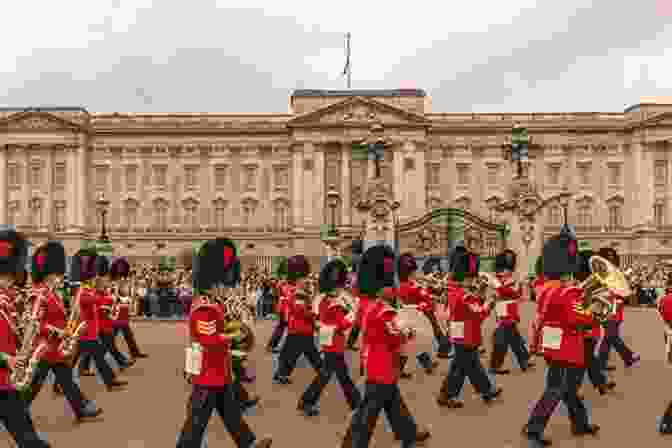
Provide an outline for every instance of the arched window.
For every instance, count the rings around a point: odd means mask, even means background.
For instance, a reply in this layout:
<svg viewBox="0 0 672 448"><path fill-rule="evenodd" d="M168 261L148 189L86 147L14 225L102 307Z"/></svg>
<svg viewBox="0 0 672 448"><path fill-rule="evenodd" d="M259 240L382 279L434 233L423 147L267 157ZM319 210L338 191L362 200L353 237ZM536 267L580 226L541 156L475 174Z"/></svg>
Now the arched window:
<svg viewBox="0 0 672 448"><path fill-rule="evenodd" d="M609 223L609 229L617 229L623 227L623 199L619 197L615 197L607 202L608 209Z"/></svg>
<svg viewBox="0 0 672 448"><path fill-rule="evenodd" d="M593 206L591 198L585 198L577 202L577 225L581 227L589 227L593 225L592 220L593 210Z"/></svg>
<svg viewBox="0 0 672 448"><path fill-rule="evenodd" d="M256 214L257 205L256 201L251 199L247 199L242 202L242 225L247 228L253 227L254 223L254 218Z"/></svg>
<svg viewBox="0 0 672 448"><path fill-rule="evenodd" d="M198 228L198 203L192 199L188 199L183 203L184 210L183 223L185 228L191 231L196 231Z"/></svg>

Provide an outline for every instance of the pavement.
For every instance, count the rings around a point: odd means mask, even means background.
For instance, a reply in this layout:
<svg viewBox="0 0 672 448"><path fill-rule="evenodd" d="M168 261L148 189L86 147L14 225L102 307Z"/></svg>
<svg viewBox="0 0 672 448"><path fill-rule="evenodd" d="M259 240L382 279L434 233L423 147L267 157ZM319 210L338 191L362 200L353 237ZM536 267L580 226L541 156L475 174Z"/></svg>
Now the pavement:
<svg viewBox="0 0 672 448"><path fill-rule="evenodd" d="M188 337L185 321L136 320L132 324L142 350L150 355L119 376L130 382L126 390L108 393L98 378L86 377L81 380L83 392L105 410L101 421L76 425L65 399L51 395L51 387L46 387L33 405L32 414L37 430L55 447L133 448L174 446L185 417L185 409L190 389L183 379L184 351ZM551 420L547 434L559 448L630 446L634 444L649 448L669 446L672 441L657 434L656 421L672 396L666 386L672 371L664 362L663 325L653 308L629 308L626 312L624 334L626 342L642 356L640 367L625 369L618 355L612 354L611 364L617 367L612 376L618 384L615 393L602 397L589 386L584 387L584 394L595 423L603 427L597 438L578 439L571 436L569 422L563 409L559 408ZM511 375L498 377L497 382L504 390L501 401L486 407L467 382L464 390L465 408L458 410L443 409L436 405L435 398L450 361L442 360L438 372L431 377L416 369L414 377L401 383L402 394L419 423L430 428L433 436L428 446L519 447L528 447L519 435L530 408L542 393L544 378L544 363L538 359L535 371L523 373L515 367L509 354L506 362L513 370ZM315 374L303 361L293 374L294 384L286 386L273 385L271 381L274 359L263 350L273 328L273 321L259 321L257 325L257 345L251 357L258 380L248 388L262 396L261 404L245 418L258 436L272 435L275 448L337 447L350 413L339 387L332 381L323 394L320 416L308 418L296 413L297 399ZM235 446L217 415L213 414L207 432L208 446L226 448ZM406 318L418 328L416 350L431 348L431 330L424 318L407 311ZM399 447L381 415L370 448ZM527 304L522 311L525 336L533 311L533 304ZM488 345L493 323L490 318L485 325L484 339ZM0 437L0 445L14 446L4 432ZM358 367L356 357L350 352L351 366ZM353 379L358 380L358 368L352 368ZM123 352L127 348L120 337L119 345Z"/></svg>

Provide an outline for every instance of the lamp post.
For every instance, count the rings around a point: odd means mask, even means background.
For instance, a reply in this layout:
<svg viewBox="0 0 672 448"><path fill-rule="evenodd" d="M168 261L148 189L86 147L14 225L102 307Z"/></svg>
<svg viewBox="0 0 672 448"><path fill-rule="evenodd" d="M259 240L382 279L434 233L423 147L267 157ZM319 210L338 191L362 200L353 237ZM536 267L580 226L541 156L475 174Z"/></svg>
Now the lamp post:
<svg viewBox="0 0 672 448"><path fill-rule="evenodd" d="M107 235L106 226L106 222L107 208L111 202L106 199L104 194L105 193L101 192L98 197L96 204L98 206L101 216L101 230L100 241L110 241Z"/></svg>

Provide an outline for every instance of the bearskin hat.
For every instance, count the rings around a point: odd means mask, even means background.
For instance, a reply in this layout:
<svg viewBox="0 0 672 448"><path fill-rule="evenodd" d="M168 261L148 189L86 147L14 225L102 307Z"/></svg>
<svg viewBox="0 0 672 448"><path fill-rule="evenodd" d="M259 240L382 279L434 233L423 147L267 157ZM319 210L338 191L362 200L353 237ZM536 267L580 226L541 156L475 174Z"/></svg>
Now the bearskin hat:
<svg viewBox="0 0 672 448"><path fill-rule="evenodd" d="M320 273L318 282L319 286L319 290L321 293L330 291L339 288L343 288L346 284L348 271L346 263L339 259L335 259L328 262L322 269Z"/></svg>
<svg viewBox="0 0 672 448"><path fill-rule="evenodd" d="M290 257L287 261L287 276L288 280L292 281L300 279L308 276L311 271L311 267L309 262L305 256L301 255L297 255Z"/></svg>
<svg viewBox="0 0 672 448"><path fill-rule="evenodd" d="M577 269L575 275L575 279L580 282L585 281L591 274L590 259L594 254L592 250L584 250L578 254Z"/></svg>
<svg viewBox="0 0 672 448"><path fill-rule="evenodd" d="M201 290L207 290L219 285L232 288L238 285L241 279L241 267L236 244L231 240L227 238L220 238L207 241L200 249L195 261L192 279L194 288Z"/></svg>
<svg viewBox="0 0 672 448"><path fill-rule="evenodd" d="M452 270L458 277L458 281L460 277L466 278L478 276L480 268L480 257L477 255L465 250L461 250L456 252L453 257Z"/></svg>
<svg viewBox="0 0 672 448"><path fill-rule="evenodd" d="M39 282L51 274L60 274L64 275L66 272L66 255L64 247L60 242L54 241L50 241L35 250L32 257L32 264L31 266L32 276L35 281Z"/></svg>
<svg viewBox="0 0 672 448"><path fill-rule="evenodd" d="M351 245L352 259L352 267L353 271L357 271L361 262L362 257L364 250L364 244L362 240L353 240Z"/></svg>
<svg viewBox="0 0 672 448"><path fill-rule="evenodd" d="M73 282L80 282L92 280L97 276L103 276L109 274L110 265L109 261L105 256L99 255L95 249L92 248L80 249L72 258L71 265L70 277Z"/></svg>
<svg viewBox="0 0 672 448"><path fill-rule="evenodd" d="M495 271L499 273L502 272L511 272L515 271L517 259L517 255L514 251L510 249L506 249L495 257Z"/></svg>
<svg viewBox="0 0 672 448"><path fill-rule="evenodd" d="M27 260L29 242L19 233L12 229L0 230L0 273L9 273L17 275L25 271L25 264Z"/></svg>
<svg viewBox="0 0 672 448"><path fill-rule="evenodd" d="M611 247L605 247L598 250L598 255L606 259L616 266L616 267L620 267L620 258L617 251Z"/></svg>
<svg viewBox="0 0 672 448"><path fill-rule="evenodd" d="M558 279L565 274L573 274L577 272L578 264L578 252L577 240L571 232L562 232L548 240L544 245L542 254L543 258L543 268L544 276L549 279Z"/></svg>
<svg viewBox="0 0 672 448"><path fill-rule="evenodd" d="M358 288L364 295L376 295L382 288L389 287L394 287L395 269L395 255L393 250L387 245L377 245L371 247L363 254L357 279Z"/></svg>
<svg viewBox="0 0 672 448"><path fill-rule="evenodd" d="M110 275L112 280L116 280L128 278L130 274L131 269L128 260L124 257L120 257L115 259L112 263L110 267Z"/></svg>
<svg viewBox="0 0 672 448"><path fill-rule="evenodd" d="M406 253L399 256L398 267L398 271L400 280L405 280L414 272L418 269L417 263L414 256L410 253Z"/></svg>
<svg viewBox="0 0 672 448"><path fill-rule="evenodd" d="M458 272L456 270L457 263L459 263L459 260L467 254L467 251L464 245L458 245L450 252L449 261L449 268L452 273Z"/></svg>

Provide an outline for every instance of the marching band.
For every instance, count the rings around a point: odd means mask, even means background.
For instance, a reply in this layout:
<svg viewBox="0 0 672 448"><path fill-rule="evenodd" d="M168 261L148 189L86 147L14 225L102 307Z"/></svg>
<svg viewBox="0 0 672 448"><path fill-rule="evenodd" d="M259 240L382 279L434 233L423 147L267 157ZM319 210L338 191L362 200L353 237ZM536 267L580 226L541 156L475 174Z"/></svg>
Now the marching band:
<svg viewBox="0 0 672 448"><path fill-rule="evenodd" d="M188 316L190 344L185 350L184 374L192 389L184 424L178 436L177 448L200 448L211 413L216 409L237 447L270 448L271 438L258 438L245 421L244 412L260 401L246 389L255 379L247 367L248 355L255 345L255 313L248 300L259 285L271 283L276 300L277 324L266 351L279 354L278 366L271 379L275 384L288 385L299 356L304 355L316 373L298 400L297 410L306 417L318 416L321 393L334 375L352 413L340 446L344 448L368 448L379 414L383 410L402 448L421 446L430 439L430 432L416 422L402 395L398 382L411 376L405 369L417 331L402 317L405 310L421 313L431 327L436 350L417 353L418 364L430 375L442 359L450 360L450 368L435 399L439 406L455 409L465 406L460 398L466 377L486 405L503 399L496 379L510 372L502 367L509 349L523 372L534 369L533 355L545 358L546 378L544 389L521 433L535 448L550 445L543 433L558 403L565 403L574 435L595 435L600 429L589 417L580 390L586 376L601 395L610 393L617 385L609 376L608 356L612 348L620 354L627 368L635 366L641 358L621 340L625 298L631 293L627 278L619 269L619 255L612 249L595 252L579 245L574 234L564 229L545 242L532 285L537 310L527 340L520 334L520 306L525 295L513 277L518 254L506 249L496 256L494 274L482 272L480 256L461 244L451 250L449 272L420 274L413 254L396 255L390 247L380 244L358 252L351 268L340 258L328 261L317 275L304 255L293 255L280 263L271 280L260 274L243 280L237 245L226 237L205 242L194 256L193 299ZM89 376L92 361L110 392L126 386L104 358L110 353L122 372L147 355L140 350L129 320L136 290L129 280L130 265L123 256L110 261L92 249L82 249L73 256L70 275L79 285L70 292L63 286L67 260L63 244L51 241L37 248L29 259L26 239L14 230L0 231L0 421L20 447L49 447L33 426L30 408L50 372L55 376L55 386L68 402L78 423L96 419L104 412L74 382L74 372ZM665 358L672 364L672 277L666 293L657 308L664 323ZM364 380L362 391L356 387L345 359L345 350L359 350L359 371ZM488 365L483 366L483 322L494 314L495 324ZM659 423L660 434L672 434L672 403ZM131 353L128 358L117 349L116 336L122 334ZM25 267L30 262L31 286L25 287Z"/></svg>

